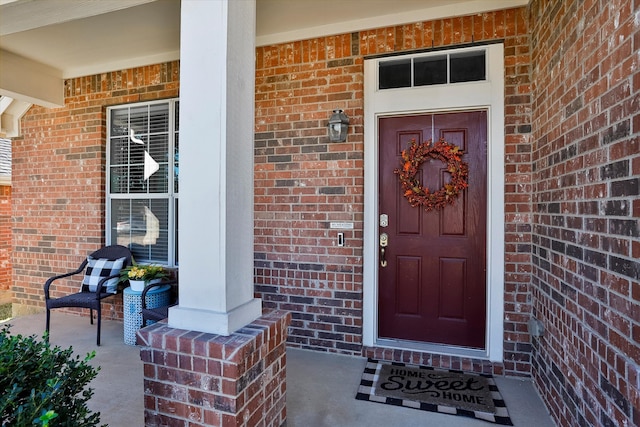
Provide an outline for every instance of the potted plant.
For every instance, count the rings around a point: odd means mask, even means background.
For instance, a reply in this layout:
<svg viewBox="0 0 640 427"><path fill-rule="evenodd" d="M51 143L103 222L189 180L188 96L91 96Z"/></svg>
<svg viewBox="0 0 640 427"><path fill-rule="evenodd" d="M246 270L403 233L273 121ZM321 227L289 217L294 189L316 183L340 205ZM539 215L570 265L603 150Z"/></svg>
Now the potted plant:
<svg viewBox="0 0 640 427"><path fill-rule="evenodd" d="M149 284L159 283L162 279L167 277L168 275L163 266L155 265L150 265L134 264L121 270L119 282L128 281L132 290L141 292Z"/></svg>

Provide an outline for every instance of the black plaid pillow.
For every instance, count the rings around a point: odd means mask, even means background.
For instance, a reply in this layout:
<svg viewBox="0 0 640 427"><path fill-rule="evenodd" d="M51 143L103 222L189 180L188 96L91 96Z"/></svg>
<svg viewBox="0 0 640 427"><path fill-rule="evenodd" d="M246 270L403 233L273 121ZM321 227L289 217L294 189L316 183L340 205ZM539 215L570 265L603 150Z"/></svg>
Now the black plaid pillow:
<svg viewBox="0 0 640 427"><path fill-rule="evenodd" d="M99 281L103 278L115 275L118 275L123 266L126 259L125 257L114 260L104 259L97 259L90 257L87 258L88 263L82 285L88 285L90 291L95 292L97 288ZM116 293L117 289L118 277L116 277L106 281L103 286L103 292Z"/></svg>

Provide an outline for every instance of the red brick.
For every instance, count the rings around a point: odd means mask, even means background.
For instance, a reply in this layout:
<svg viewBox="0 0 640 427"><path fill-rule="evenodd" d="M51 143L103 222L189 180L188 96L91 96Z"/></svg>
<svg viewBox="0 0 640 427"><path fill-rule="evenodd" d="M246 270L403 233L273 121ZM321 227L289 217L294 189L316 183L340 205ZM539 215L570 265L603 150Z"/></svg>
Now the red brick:
<svg viewBox="0 0 640 427"><path fill-rule="evenodd" d="M272 312L228 337L220 337L220 341L234 350L229 356L235 360L237 355L244 355L245 359L225 363L221 376L210 376L186 370L176 370L162 365L163 359L155 368L164 382L145 380L145 413L149 416L162 416L164 425L173 425L187 418L193 426L200 422L204 425L260 425L279 426L284 423L286 414L284 407L286 373L284 359L284 351L288 327L291 317L287 312ZM183 342L182 348L189 351L205 342L217 341L219 337L202 334L185 334L192 343ZM156 329L148 332L152 335L166 333ZM215 366L219 366L219 360L208 360ZM152 338L151 343L163 342ZM191 356L180 353L179 358ZM269 351L269 346L273 346L273 354ZM264 365L264 371L256 370ZM251 422L245 424L247 417Z"/></svg>
<svg viewBox="0 0 640 427"><path fill-rule="evenodd" d="M11 288L12 270L11 257L12 249L11 245L12 241L12 226L11 215L12 211L11 196L11 186L5 185L0 185L0 291L9 291Z"/></svg>

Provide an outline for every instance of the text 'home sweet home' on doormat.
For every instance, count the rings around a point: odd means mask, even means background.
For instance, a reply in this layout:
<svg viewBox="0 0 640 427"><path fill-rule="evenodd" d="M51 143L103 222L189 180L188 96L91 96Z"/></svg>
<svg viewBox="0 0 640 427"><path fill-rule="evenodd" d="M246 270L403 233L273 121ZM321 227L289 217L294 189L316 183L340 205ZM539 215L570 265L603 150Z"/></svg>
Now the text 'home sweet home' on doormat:
<svg viewBox="0 0 640 427"><path fill-rule="evenodd" d="M465 373L455 370L439 370L429 367L381 362L370 358L365 367L356 399L412 408L422 410L471 417L502 425L513 425L502 397L491 375Z"/></svg>

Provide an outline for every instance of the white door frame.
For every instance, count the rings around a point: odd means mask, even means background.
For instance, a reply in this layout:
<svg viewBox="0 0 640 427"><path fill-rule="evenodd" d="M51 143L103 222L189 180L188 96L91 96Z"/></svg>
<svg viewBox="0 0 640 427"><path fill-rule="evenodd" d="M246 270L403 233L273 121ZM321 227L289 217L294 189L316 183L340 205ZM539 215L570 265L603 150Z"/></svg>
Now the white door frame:
<svg viewBox="0 0 640 427"><path fill-rule="evenodd" d="M395 89L377 90L377 77L378 63L389 58L365 59L364 64L364 168L365 200L363 268L363 345L369 346L399 348L459 356L486 359L497 362L503 361L504 311L504 140L504 44L497 43L470 48L453 49L446 52L480 49L486 49L487 77L485 81ZM488 123L487 138L487 296L486 350L469 349L458 347L379 339L377 330L378 318L378 172L379 168L378 149L378 117L391 116L486 109Z"/></svg>

